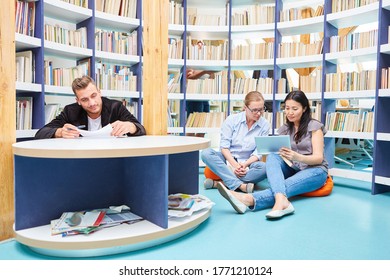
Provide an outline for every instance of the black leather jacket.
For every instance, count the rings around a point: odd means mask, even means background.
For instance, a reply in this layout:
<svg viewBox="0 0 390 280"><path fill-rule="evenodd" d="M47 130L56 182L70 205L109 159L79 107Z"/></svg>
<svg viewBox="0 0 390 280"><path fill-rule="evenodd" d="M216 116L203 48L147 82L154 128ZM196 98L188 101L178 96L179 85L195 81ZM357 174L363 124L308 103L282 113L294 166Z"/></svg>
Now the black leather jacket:
<svg viewBox="0 0 390 280"><path fill-rule="evenodd" d="M63 127L67 123L69 123L76 126L85 125L85 130L88 130L88 120L87 113L81 106L75 103L65 106L64 110L54 119L43 127L36 133L35 138L36 139L54 138L55 133L57 129ZM121 121L129 121L135 124L137 131L133 134L128 133L127 136L140 136L146 134L145 128L139 122L127 109L120 101L107 99L109 98L102 97L102 104L101 123L103 127L118 120Z"/></svg>

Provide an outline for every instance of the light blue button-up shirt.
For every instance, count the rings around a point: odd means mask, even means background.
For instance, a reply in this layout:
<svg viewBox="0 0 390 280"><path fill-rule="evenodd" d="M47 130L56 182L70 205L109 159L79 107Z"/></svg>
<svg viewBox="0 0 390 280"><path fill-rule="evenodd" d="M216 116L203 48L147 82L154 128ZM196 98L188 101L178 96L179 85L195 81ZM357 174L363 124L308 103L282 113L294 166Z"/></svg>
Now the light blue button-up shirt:
<svg viewBox="0 0 390 280"><path fill-rule="evenodd" d="M256 155L260 159L262 155L258 155L256 148L255 139L256 136L264 136L269 135L270 131L270 125L268 121L262 116L257 122L255 122L249 130L246 121L246 115L245 111L239 113L233 114L227 117L222 126L221 130L221 134L220 149L224 148L229 149L233 157L234 157L240 162L247 160L251 155Z"/></svg>

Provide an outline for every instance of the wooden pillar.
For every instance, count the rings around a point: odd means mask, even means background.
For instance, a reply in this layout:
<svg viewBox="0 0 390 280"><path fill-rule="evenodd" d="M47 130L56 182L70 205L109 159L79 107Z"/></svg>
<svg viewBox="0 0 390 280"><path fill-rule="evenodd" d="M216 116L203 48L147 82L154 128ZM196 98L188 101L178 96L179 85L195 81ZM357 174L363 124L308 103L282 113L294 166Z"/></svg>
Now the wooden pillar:
<svg viewBox="0 0 390 280"><path fill-rule="evenodd" d="M15 17L15 0L4 0L1 5L0 12L0 104L0 240L4 240L13 237L14 207L14 199L13 162L12 145L16 140L16 114L15 105L16 101L15 94L15 33L14 25Z"/></svg>
<svg viewBox="0 0 390 280"><path fill-rule="evenodd" d="M168 0L143 0L143 87L143 123L146 129L148 135L163 135L167 134L167 122L168 92L167 86L168 64Z"/></svg>

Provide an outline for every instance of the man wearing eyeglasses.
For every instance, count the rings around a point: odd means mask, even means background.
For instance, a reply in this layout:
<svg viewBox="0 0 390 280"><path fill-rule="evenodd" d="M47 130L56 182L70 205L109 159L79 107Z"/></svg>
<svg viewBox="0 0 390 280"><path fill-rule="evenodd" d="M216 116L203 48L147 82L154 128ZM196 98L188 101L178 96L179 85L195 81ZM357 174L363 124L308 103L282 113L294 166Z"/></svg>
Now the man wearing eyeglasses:
<svg viewBox="0 0 390 280"><path fill-rule="evenodd" d="M252 91L247 94L244 101L244 107L242 112L228 116L221 127L221 132L220 151L216 151L212 149L203 150L201 155L204 163L218 176L222 179L224 185L231 190L240 190L247 193L252 193L256 183L261 181L266 178L265 163L261 161L262 156L257 154L256 150L255 137L260 136L269 135L271 127L269 123L263 116L265 110L264 103L264 99L261 93L256 91ZM217 187L218 182L211 179L206 179L203 186L208 189Z"/></svg>

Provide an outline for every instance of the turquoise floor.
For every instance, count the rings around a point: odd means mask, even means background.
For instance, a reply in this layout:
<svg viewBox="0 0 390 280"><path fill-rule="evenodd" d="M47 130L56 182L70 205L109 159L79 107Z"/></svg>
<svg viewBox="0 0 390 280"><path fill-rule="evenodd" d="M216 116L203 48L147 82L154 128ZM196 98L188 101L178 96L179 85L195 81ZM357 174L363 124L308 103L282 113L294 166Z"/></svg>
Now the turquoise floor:
<svg viewBox="0 0 390 280"><path fill-rule="evenodd" d="M248 212L243 215L236 214L231 207L219 194L217 190L204 190L200 187L200 193L204 194L216 203L209 219L188 235L165 244L143 250L93 259L132 260L163 260L167 259L196 260L212 259L223 260L247 259L290 260L390 260L390 194L371 195L369 183L335 178L335 187L333 192L329 197L315 198L297 198L293 200L296 213L277 221L269 221L265 219L266 210L255 212ZM0 259L19 260L31 260L56 259L37 254L13 240L0 243ZM203 184L204 176L200 172L200 185Z"/></svg>

